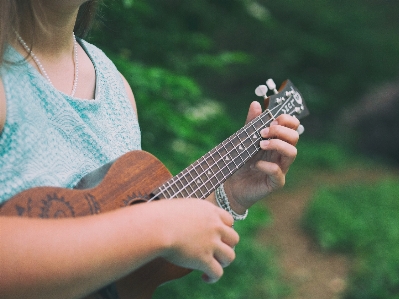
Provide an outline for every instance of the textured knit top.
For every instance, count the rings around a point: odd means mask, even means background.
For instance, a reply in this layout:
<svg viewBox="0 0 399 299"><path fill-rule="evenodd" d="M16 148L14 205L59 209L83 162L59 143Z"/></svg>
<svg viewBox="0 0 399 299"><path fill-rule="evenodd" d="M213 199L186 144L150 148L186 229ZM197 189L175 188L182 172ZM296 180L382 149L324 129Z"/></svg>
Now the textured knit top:
<svg viewBox="0 0 399 299"><path fill-rule="evenodd" d="M5 54L5 61L17 62L13 64L3 64L0 69L1 78L5 91L7 108L5 125L0 136L0 205L17 193L36 186L55 186L71 188L86 174L132 150L140 149L140 131L137 118L127 95L122 78L114 65L100 49L80 39L80 43L92 61L96 75L96 84L95 99L85 100L71 97L57 90L30 64L12 47L8 47Z"/></svg>

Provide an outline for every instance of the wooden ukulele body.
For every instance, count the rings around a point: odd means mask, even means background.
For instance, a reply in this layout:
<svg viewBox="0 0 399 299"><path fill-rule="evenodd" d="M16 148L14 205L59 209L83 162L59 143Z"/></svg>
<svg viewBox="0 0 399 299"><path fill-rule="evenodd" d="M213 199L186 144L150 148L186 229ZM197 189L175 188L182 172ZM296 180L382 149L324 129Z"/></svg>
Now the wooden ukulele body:
<svg viewBox="0 0 399 299"><path fill-rule="evenodd" d="M54 187L38 187L27 190L18 194L5 203L0 210L0 216L13 216L43 218L56 218L88 216L113 210L137 203L146 202L150 197L153 190L172 177L169 171L160 161L150 154L144 151L132 151L122 156L113 163L100 183L96 186L86 189L69 189ZM163 259L159 258L142 267L116 283L120 298L139 299L151 298L153 293L158 286L170 280L182 277L192 271L174 265ZM86 298L102 298L94 294ZM133 226L125 229L134 230Z"/></svg>

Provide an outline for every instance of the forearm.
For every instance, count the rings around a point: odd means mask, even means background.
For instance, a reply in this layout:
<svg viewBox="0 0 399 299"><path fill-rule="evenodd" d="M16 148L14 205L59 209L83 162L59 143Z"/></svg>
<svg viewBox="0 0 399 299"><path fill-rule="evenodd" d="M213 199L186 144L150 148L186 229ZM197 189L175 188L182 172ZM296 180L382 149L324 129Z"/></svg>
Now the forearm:
<svg viewBox="0 0 399 299"><path fill-rule="evenodd" d="M153 231L147 229L156 218L144 212L150 205L138 205L131 208L127 208L101 215L70 219L48 220L4 217L0 217L0 298L76 298L89 293L117 279L134 270L159 255L163 249L162 239Z"/></svg>
<svg viewBox="0 0 399 299"><path fill-rule="evenodd" d="M181 267L202 271L207 282L217 281L223 274L223 267L231 263L235 257L233 247L237 244L239 237L231 227L233 219L228 213L207 202L196 199L173 199L135 205L99 215L68 219L51 219L47 220L10 217L0 217L0 298L58 298L80 298L124 276L157 257L161 257Z"/></svg>

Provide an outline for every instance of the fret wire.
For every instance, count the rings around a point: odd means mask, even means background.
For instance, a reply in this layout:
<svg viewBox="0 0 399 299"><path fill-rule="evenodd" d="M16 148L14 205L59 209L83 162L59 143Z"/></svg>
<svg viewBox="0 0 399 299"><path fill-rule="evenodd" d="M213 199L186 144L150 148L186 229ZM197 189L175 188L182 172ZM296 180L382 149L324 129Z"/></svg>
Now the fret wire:
<svg viewBox="0 0 399 299"><path fill-rule="evenodd" d="M174 197L182 197L180 196L179 196L179 192L181 191L178 187L173 181L174 181L172 177L172 180L170 180L166 182L168 186L167 187L173 191L176 196ZM175 189L177 186L177 192Z"/></svg>
<svg viewBox="0 0 399 299"><path fill-rule="evenodd" d="M209 167L209 165L207 161L203 155L200 159L207 165L207 170Z"/></svg>
<svg viewBox="0 0 399 299"><path fill-rule="evenodd" d="M197 189L195 189L193 193L189 194L189 198L190 197L198 190L197 180L198 180L199 176L197 171L195 167L197 163L195 163L199 160L197 160L193 165L192 171L194 171L196 175L194 180L191 182L195 183L195 185L197 188Z"/></svg>
<svg viewBox="0 0 399 299"><path fill-rule="evenodd" d="M200 160L203 158L201 157L192 164L193 166L191 170L195 174L195 178L198 179L200 177L200 173L204 172L203 171L202 166L201 168Z"/></svg>
<svg viewBox="0 0 399 299"><path fill-rule="evenodd" d="M238 165L237 164L235 160L236 159L239 157L240 156L236 157L236 158L231 160L234 165L237 170L240 166Z"/></svg>
<svg viewBox="0 0 399 299"><path fill-rule="evenodd" d="M258 133L261 133L259 132L262 127L262 123L261 125L260 122L261 118L259 118L256 122L252 123L252 126L256 129L254 130Z"/></svg>
<svg viewBox="0 0 399 299"><path fill-rule="evenodd" d="M192 165L191 165L187 168L185 173L184 176L185 177L187 178L187 181L193 181L195 177L193 176L192 175L192 171L194 167L193 163Z"/></svg>
<svg viewBox="0 0 399 299"><path fill-rule="evenodd" d="M219 182L219 179L217 178L217 174L221 173L222 170L217 171L219 172L214 173L214 175L209 178L206 182L202 182L202 186L197 186L197 190L190 194L190 196L199 190L203 193L200 188L205 186L206 190L207 189L207 193L206 193L202 195L205 196L208 192L210 195L210 193L205 184L209 182L213 185L212 178L216 178ZM252 125L256 122L260 120L263 124L263 126L267 125L269 123L273 120L275 120L273 118L269 119L265 124L262 118L268 114L268 113L264 112L256 118L247 124L248 125ZM205 159L205 157L212 152L216 151L219 146L218 146L212 150L206 155L202 156L199 160L195 161L197 162L201 160L204 160L209 167L209 165ZM261 148L255 148L252 154L248 152L248 148L244 147L244 148L250 156L247 159L247 160L251 158L251 156L255 154ZM241 142L241 138L239 138L238 133L238 132L243 131L248 127L246 126L245 126L236 133L231 136L236 136ZM185 177L185 173L182 172L177 175ZM218 161L215 160L213 156L210 156L215 163L214 166ZM295 108L294 110L288 113L288 114L292 115L291 114L295 113ZM270 110L270 112L275 109L279 107L277 106ZM193 168L198 178L198 174L194 167ZM155 195L152 199L148 200L150 201L157 197L157 195ZM242 166L238 165L233 161L234 163L237 167L241 167ZM277 112L280 112L283 108L282 106ZM243 162L240 164L244 164L245 160L243 158ZM257 140L261 139L260 135L257 139ZM255 144L255 142L252 142L251 146ZM231 151L226 153L227 156ZM223 168L227 167L226 163ZM221 144L224 147L223 141ZM188 186L186 186L181 189L184 189ZM258 131L259 131L256 127L254 128ZM198 164L199 163L195 163L191 165ZM230 140L230 138L229 138L225 140ZM233 147L233 151L235 148L237 147ZM220 160L224 157L222 157L218 160ZM188 183L187 181L187 185L191 185ZM235 172L230 173L231 174Z"/></svg>
<svg viewBox="0 0 399 299"><path fill-rule="evenodd" d="M178 186L177 183L178 182L180 182L181 184L180 178L175 176L176 177L172 177L172 179L166 182L164 185L166 185L167 188L172 190L173 192L171 196L176 197L180 197L179 194L184 189ZM176 192L174 187L178 188ZM181 185L184 187L184 186L183 182Z"/></svg>
<svg viewBox="0 0 399 299"><path fill-rule="evenodd" d="M229 143L232 145L234 154L235 156L236 154L235 158L239 157L242 152L241 147L240 139L238 138L236 134L233 134L229 139Z"/></svg>
<svg viewBox="0 0 399 299"><path fill-rule="evenodd" d="M230 159L228 160L231 161L231 156L230 156L228 151L227 148L226 148L224 143L222 143L221 146L222 146L225 151L226 149L226 153L225 158L226 158ZM227 165L229 163L231 163L229 162L224 165ZM226 160L224 159L223 159L224 161ZM226 177L222 178L225 179L225 178Z"/></svg>
<svg viewBox="0 0 399 299"><path fill-rule="evenodd" d="M208 181L214 188L219 186L220 182L219 184L219 179L218 181L217 179L218 184L215 185L212 180L212 179L216 179L214 178L218 179L215 177L217 176L212 176Z"/></svg>
<svg viewBox="0 0 399 299"><path fill-rule="evenodd" d="M252 138L252 140L256 140L256 139L260 138L260 135L257 128L253 125L255 124L252 124L252 128L256 129L255 130L255 133L253 133Z"/></svg>
<svg viewBox="0 0 399 299"><path fill-rule="evenodd" d="M205 158L204 159L204 160L207 166L207 170L209 174L210 173L212 176L211 168L212 164L211 166Z"/></svg>
<svg viewBox="0 0 399 299"><path fill-rule="evenodd" d="M268 124L264 122L263 119L264 118L259 118L259 122L260 120L262 122L262 126L264 126ZM269 118L269 120L270 120L270 119Z"/></svg>
<svg viewBox="0 0 399 299"><path fill-rule="evenodd" d="M206 183L208 180L209 179L202 166L202 165L197 163L196 165L199 165L200 170L201 170L200 174L197 175L197 189L189 196L195 195L199 192L201 196L199 197L202 198L203 198L205 193L204 194L203 188L206 188ZM198 160L203 160L204 158L204 156L203 156Z"/></svg>
<svg viewBox="0 0 399 299"><path fill-rule="evenodd" d="M224 177L223 173L221 171L222 168L218 165L221 161L223 166L224 164L225 166L224 157L220 152L220 150L223 142L221 143L212 150L213 151L209 153L209 155L212 159L214 162L214 166L216 166L216 172L213 171L212 176L207 180L209 181L213 179L211 178L215 178L217 181L219 185L222 180L223 182ZM215 153L217 153L219 157L218 159L215 159ZM222 175L222 179L219 178L220 175ZM226 149L226 153L227 155L227 151Z"/></svg>
<svg viewBox="0 0 399 299"><path fill-rule="evenodd" d="M233 149L229 152L228 153L230 160L231 158L232 163L236 166L237 166L234 160L235 159L232 159L231 155L229 155L229 153L232 153L230 152L234 151L235 148L233 144ZM227 151L228 151L226 147L224 146L226 145L223 145L226 150Z"/></svg>
<svg viewBox="0 0 399 299"><path fill-rule="evenodd" d="M181 177L178 178L173 181L174 185L175 183L177 187L181 189L184 185L182 182L183 181L179 178Z"/></svg>
<svg viewBox="0 0 399 299"><path fill-rule="evenodd" d="M205 158L203 160L205 163L207 167L206 170L206 174L204 171L204 173L207 178L212 176L213 172L211 170L211 166Z"/></svg>
<svg viewBox="0 0 399 299"><path fill-rule="evenodd" d="M209 175L212 175L212 172L210 171L208 162L206 160L206 156L202 156L204 157L201 160L201 169L203 169L201 176L201 179L206 181L207 180Z"/></svg>
<svg viewBox="0 0 399 299"><path fill-rule="evenodd" d="M201 170L201 173L204 169L202 167L201 163L200 163L203 158L203 156L201 157L196 161L194 162L195 166L198 166ZM195 167L193 167L195 168L197 167Z"/></svg>
<svg viewBox="0 0 399 299"><path fill-rule="evenodd" d="M228 172L228 173L226 176L222 171L224 178L222 179L226 179L231 173L230 169L227 167L228 163L232 163L230 162L224 164L226 165L222 167L225 168L226 168ZM231 161L231 156L230 158L229 153L224 144L225 143L222 143L222 147L226 150L225 158L229 158L229 161ZM226 161L224 158L223 161Z"/></svg>
<svg viewBox="0 0 399 299"><path fill-rule="evenodd" d="M207 181L205 182L204 182L202 186L199 190L201 190L202 196L201 198L205 199L207 197L206 194L208 194L209 191L209 195L212 191L211 190L207 188L206 183L207 182L209 182ZM205 191L207 192L204 193L201 188L205 188Z"/></svg>
<svg viewBox="0 0 399 299"><path fill-rule="evenodd" d="M168 190L163 184L159 189L160 189L160 191L164 196L166 198L170 198L171 196L171 195ZM166 193L168 194L165 194Z"/></svg>
<svg viewBox="0 0 399 299"><path fill-rule="evenodd" d="M217 166L217 161L215 159L213 154L216 150L216 148L214 148L210 153L209 151L208 157L210 157L213 161L214 162L213 165L214 166L218 169L219 169ZM209 181L211 181L212 185L215 186L215 185L212 180L215 179L216 179L219 185L219 180L217 178L216 173L218 172L214 172L212 168L212 176L211 176Z"/></svg>
<svg viewBox="0 0 399 299"><path fill-rule="evenodd" d="M250 152L249 154L248 147L244 146L243 148L248 154L248 159L250 158L252 154ZM242 144L243 144L243 143L245 140L244 141L242 140L241 139L239 135L240 134L237 134L237 138L239 139ZM239 133L246 133L247 138L246 136L247 139L248 137L248 135L245 131L244 129L242 132Z"/></svg>
<svg viewBox="0 0 399 299"><path fill-rule="evenodd" d="M168 187L167 185L168 189L170 189L172 191L172 195L174 195L176 197L180 197L179 194L180 190L181 189L177 188L177 191L175 187L176 187L178 186L174 184L173 185L170 181L166 183L168 183Z"/></svg>

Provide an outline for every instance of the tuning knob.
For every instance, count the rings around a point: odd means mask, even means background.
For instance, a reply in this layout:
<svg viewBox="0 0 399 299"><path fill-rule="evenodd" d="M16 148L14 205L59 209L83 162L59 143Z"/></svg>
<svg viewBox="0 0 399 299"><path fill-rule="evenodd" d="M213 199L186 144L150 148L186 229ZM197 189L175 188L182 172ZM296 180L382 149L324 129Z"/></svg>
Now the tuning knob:
<svg viewBox="0 0 399 299"><path fill-rule="evenodd" d="M260 85L255 89L255 93L257 96L266 98L267 97L267 93L268 89L266 85Z"/></svg>
<svg viewBox="0 0 399 299"><path fill-rule="evenodd" d="M300 136L304 131L305 130L303 125L300 124L297 129L296 131L297 131Z"/></svg>
<svg viewBox="0 0 399 299"><path fill-rule="evenodd" d="M273 94L278 94L278 92L276 88L276 85L273 79L268 79L266 82L266 84L270 90L271 90L275 93Z"/></svg>

